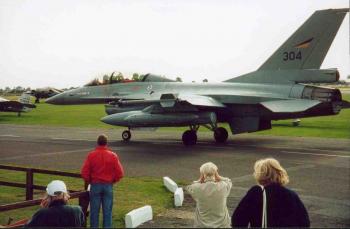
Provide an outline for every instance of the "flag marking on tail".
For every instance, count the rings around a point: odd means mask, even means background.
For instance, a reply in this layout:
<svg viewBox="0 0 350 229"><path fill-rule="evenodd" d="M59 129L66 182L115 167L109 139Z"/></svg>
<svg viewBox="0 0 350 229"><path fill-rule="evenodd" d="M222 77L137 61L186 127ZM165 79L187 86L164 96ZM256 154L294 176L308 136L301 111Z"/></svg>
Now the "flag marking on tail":
<svg viewBox="0 0 350 229"><path fill-rule="evenodd" d="M302 48L308 48L311 42L314 38L311 38L307 40L300 43L295 46L295 47L299 49Z"/></svg>

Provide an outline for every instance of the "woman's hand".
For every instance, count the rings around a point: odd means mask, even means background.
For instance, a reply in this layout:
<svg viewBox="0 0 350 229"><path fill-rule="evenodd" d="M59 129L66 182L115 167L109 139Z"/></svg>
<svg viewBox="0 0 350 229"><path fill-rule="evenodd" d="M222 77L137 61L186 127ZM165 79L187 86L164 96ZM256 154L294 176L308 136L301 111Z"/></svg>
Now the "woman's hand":
<svg viewBox="0 0 350 229"><path fill-rule="evenodd" d="M44 208L48 208L48 207L50 203L50 197L46 197L43 199L42 200L40 204L41 207Z"/></svg>

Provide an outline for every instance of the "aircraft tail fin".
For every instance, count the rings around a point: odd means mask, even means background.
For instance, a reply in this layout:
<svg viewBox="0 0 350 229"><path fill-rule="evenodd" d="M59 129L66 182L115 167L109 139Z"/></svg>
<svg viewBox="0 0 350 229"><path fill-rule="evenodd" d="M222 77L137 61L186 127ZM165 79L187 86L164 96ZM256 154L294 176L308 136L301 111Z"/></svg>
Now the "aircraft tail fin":
<svg viewBox="0 0 350 229"><path fill-rule="evenodd" d="M347 12L349 12L349 8L345 8L341 9L334 9L320 10L311 15L307 21L278 48L266 62L262 64L258 70L268 70L291 69L319 69L341 24Z"/></svg>
<svg viewBox="0 0 350 229"><path fill-rule="evenodd" d="M18 100L20 103L27 104L31 104L30 99L30 95L26 93L23 93Z"/></svg>

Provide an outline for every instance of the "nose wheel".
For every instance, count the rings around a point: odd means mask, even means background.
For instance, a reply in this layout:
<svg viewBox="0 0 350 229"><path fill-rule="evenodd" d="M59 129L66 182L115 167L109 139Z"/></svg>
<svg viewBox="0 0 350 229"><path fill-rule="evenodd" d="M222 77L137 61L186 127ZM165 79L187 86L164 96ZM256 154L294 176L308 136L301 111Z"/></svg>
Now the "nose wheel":
<svg viewBox="0 0 350 229"><path fill-rule="evenodd" d="M131 132L128 130L124 130L126 131L123 131L122 135L122 139L127 142L128 141L130 140L131 136Z"/></svg>
<svg viewBox="0 0 350 229"><path fill-rule="evenodd" d="M195 145L197 141L197 134L195 130L188 130L184 132L182 136L182 140L184 145L188 146Z"/></svg>

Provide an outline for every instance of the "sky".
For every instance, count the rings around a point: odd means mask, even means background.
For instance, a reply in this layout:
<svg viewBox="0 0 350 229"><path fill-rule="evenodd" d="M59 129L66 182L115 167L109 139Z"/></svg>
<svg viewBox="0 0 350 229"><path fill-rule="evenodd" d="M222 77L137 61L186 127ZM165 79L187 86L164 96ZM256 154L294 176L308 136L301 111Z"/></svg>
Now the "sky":
<svg viewBox="0 0 350 229"><path fill-rule="evenodd" d="M273 0L150 0L20 0L0 0L0 88L20 86L33 88L51 86L57 88L64 88L82 86L95 77L118 70L127 76L135 72L142 74L150 72L172 78L181 77L184 82L201 82L205 78L212 82L218 82L256 70L314 11L322 9L349 7L349 0L291 0L285 1ZM342 79L350 75L349 15L347 15L323 63L321 68L338 68Z"/></svg>

